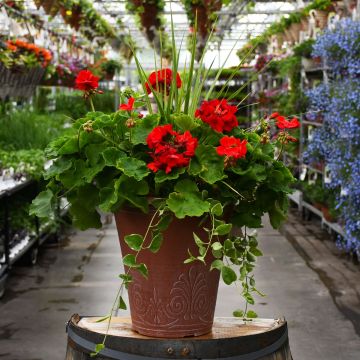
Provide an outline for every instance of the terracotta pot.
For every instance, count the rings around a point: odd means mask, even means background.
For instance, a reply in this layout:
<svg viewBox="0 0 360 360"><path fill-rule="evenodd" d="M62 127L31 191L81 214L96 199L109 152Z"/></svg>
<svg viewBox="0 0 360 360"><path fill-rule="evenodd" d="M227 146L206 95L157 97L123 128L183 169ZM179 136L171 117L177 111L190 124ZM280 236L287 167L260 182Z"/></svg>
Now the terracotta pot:
<svg viewBox="0 0 360 360"><path fill-rule="evenodd" d="M320 27L318 28L323 29L327 27L328 21L328 17L329 13L326 11L321 10L317 10L315 11L316 15L316 19L317 27Z"/></svg>
<svg viewBox="0 0 360 360"><path fill-rule="evenodd" d="M323 216L327 221L332 223L335 222L336 222L336 218L330 214L329 209L326 207L322 207L322 210Z"/></svg>
<svg viewBox="0 0 360 360"><path fill-rule="evenodd" d="M293 40L293 42L298 43L300 39L301 24L299 23L292 23L289 29L291 36Z"/></svg>
<svg viewBox="0 0 360 360"><path fill-rule="evenodd" d="M317 209L321 211L324 205L322 203L318 202L313 202L313 206Z"/></svg>
<svg viewBox="0 0 360 360"><path fill-rule="evenodd" d="M318 68L320 66L318 62L311 58L302 57L301 60L302 66L306 72L307 71L312 70Z"/></svg>
<svg viewBox="0 0 360 360"><path fill-rule="evenodd" d="M209 271L210 265L213 259L212 254L208 254L205 265L199 262L184 265L184 261L188 256L188 248L194 255L199 253L193 239L193 232L206 239L206 233L198 226L199 218L187 218L182 220L174 219L164 234L164 240L158 253L154 254L149 251L142 251L136 260L147 265L149 273L147 280L135 270L130 272L133 277L133 281L129 286L128 292L133 330L147 336L173 338L202 335L211 332L213 321L219 281L219 270ZM145 234L146 230L151 218L152 214L144 214L134 210L123 210L115 214L115 218L119 235L122 256L132 252L123 240L124 235L135 233Z"/></svg>

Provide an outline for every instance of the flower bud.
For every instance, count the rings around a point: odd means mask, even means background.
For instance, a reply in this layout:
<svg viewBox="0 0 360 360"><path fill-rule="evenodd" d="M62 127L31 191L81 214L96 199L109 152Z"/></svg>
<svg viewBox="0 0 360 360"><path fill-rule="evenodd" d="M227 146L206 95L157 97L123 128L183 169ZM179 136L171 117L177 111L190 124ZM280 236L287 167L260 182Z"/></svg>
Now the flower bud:
<svg viewBox="0 0 360 360"><path fill-rule="evenodd" d="M127 126L125 127L132 128L136 125L136 123L135 119L131 118L129 118L126 122L125 124Z"/></svg>
<svg viewBox="0 0 360 360"><path fill-rule="evenodd" d="M87 121L87 122L83 124L83 127L84 131L89 133L93 131L93 126L92 128L93 122L91 120Z"/></svg>

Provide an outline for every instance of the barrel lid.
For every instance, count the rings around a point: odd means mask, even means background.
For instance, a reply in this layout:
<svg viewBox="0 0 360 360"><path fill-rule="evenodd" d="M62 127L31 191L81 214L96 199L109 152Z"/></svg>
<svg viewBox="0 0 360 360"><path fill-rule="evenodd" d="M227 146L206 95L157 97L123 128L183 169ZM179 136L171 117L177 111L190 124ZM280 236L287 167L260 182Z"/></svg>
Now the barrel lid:
<svg viewBox="0 0 360 360"><path fill-rule="evenodd" d="M217 359L226 358L230 360L255 360L275 352L285 344L288 338L287 333L287 325L285 319L255 319L248 321L236 318L216 317L211 333L201 336L176 339L168 339L143 336L131 330L131 319L127 317L113 317L109 329L108 336L105 343L106 347L101 353L111 359L131 360L160 359ZM72 316L68 324L68 335L76 347L80 347L85 352L93 352L96 343L102 343L109 321L97 322L100 317L81 317L77 314Z"/></svg>

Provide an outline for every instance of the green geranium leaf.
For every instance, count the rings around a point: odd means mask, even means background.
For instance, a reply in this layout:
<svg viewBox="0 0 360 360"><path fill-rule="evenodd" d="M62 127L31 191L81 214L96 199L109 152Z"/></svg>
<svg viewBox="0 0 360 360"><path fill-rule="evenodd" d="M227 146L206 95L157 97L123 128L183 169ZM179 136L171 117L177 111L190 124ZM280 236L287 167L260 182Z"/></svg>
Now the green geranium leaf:
<svg viewBox="0 0 360 360"><path fill-rule="evenodd" d="M212 184L226 177L224 173L224 158L218 155L214 147L209 145L205 145L199 144L196 150L196 161L191 161L190 166L189 173L193 175L199 175L206 183Z"/></svg>
<svg viewBox="0 0 360 360"><path fill-rule="evenodd" d="M160 119L160 115L158 114L152 114L147 116L142 119L137 120L136 125L133 129L132 127L131 139L132 143L136 145L139 144L146 144L146 141L147 137L152 130L159 124Z"/></svg>
<svg viewBox="0 0 360 360"><path fill-rule="evenodd" d="M79 143L80 149L82 149L91 144L99 144L104 142L104 140L102 136L95 132L89 132L81 131L80 134L79 139Z"/></svg>
<svg viewBox="0 0 360 360"><path fill-rule="evenodd" d="M30 207L30 215L35 215L41 218L50 218L53 213L54 215L55 196L52 192L51 190L45 190L47 191L40 192L36 198L33 201Z"/></svg>
<svg viewBox="0 0 360 360"><path fill-rule="evenodd" d="M247 212L243 212L234 214L235 215L231 218L231 222L235 225L241 227L246 226L250 228L261 228L262 226L262 219L261 214L259 214L251 213L251 209Z"/></svg>
<svg viewBox="0 0 360 360"><path fill-rule="evenodd" d="M209 211L210 203L203 200L196 184L196 183L188 179L177 182L175 186L176 192L171 193L167 201L166 202L170 210L174 213L177 218L181 219L187 216L196 216L198 217Z"/></svg>
<svg viewBox="0 0 360 360"><path fill-rule="evenodd" d="M72 165L72 161L73 160L62 157L62 158L57 159L46 172L45 171L44 178L45 180L49 180L50 178L55 177L60 174L70 169Z"/></svg>
<svg viewBox="0 0 360 360"><path fill-rule="evenodd" d="M244 170L240 168L235 167L231 167L231 171L248 179L254 180L258 182L264 181L267 177L266 168L264 165L258 164L254 163L256 164L251 164L248 168Z"/></svg>
<svg viewBox="0 0 360 360"><path fill-rule="evenodd" d="M102 152L102 155L105 161L105 165L108 166L113 166L115 167L117 163L120 158L126 157L126 153L114 147L109 147L111 148L108 148Z"/></svg>
<svg viewBox="0 0 360 360"><path fill-rule="evenodd" d="M269 214L270 222L273 228L278 229L283 221L286 219L286 215L285 214L279 207L277 202L275 202L275 204L269 210Z"/></svg>
<svg viewBox="0 0 360 360"><path fill-rule="evenodd" d="M69 211L72 216L74 226L78 227L81 230L85 230L91 228L101 228L102 224L100 220L100 216L98 212L96 210L92 210L84 209L82 205L78 202L75 202L77 203L71 205Z"/></svg>
<svg viewBox="0 0 360 360"><path fill-rule="evenodd" d="M134 158L128 157L124 157L119 159L116 165L116 167L120 170L126 175L134 178L138 181L142 180L145 177L150 173L149 169L147 167L145 162L141 160Z"/></svg>
<svg viewBox="0 0 360 360"><path fill-rule="evenodd" d="M99 196L97 188L91 184L86 184L78 188L77 192L73 192L68 194L68 199L71 204L70 210L69 210L72 216L74 225L80 229L85 230L89 228L101 228L102 224L100 220L100 214L95 210L99 202Z"/></svg>
<svg viewBox="0 0 360 360"><path fill-rule="evenodd" d="M117 192L119 199L123 199L128 201L134 206L140 209L147 214L148 211L148 201L146 196L149 192L149 188L148 184L145 180L137 181L133 178L122 175L116 185L117 187Z"/></svg>
<svg viewBox="0 0 360 360"><path fill-rule="evenodd" d="M101 153L107 148L107 144L105 143L101 143L97 144L90 144L86 147L85 152L86 156L89 161L89 163L93 166L96 164L101 156Z"/></svg>
<svg viewBox="0 0 360 360"><path fill-rule="evenodd" d="M59 151L62 147L69 139L71 137L67 136L62 136L64 137L60 137L50 142L48 146L46 147L45 152L46 157L50 159L55 158L59 155Z"/></svg>
<svg viewBox="0 0 360 360"><path fill-rule="evenodd" d="M79 150L78 136L73 136L72 137L65 141L62 146L58 149L57 154L59 155L63 155L77 153Z"/></svg>
<svg viewBox="0 0 360 360"><path fill-rule="evenodd" d="M161 183L168 180L174 180L178 178L182 174L186 171L186 168L184 167L180 168L176 168L174 169L168 174L161 170L156 173L155 178L155 182L157 183Z"/></svg>
<svg viewBox="0 0 360 360"><path fill-rule="evenodd" d="M179 129L183 131L191 130L197 127L198 125L194 118L186 114L173 114L171 117L172 120Z"/></svg>
<svg viewBox="0 0 360 360"><path fill-rule="evenodd" d="M136 251L140 251L144 240L143 236L142 236L138 234L132 234L124 236L124 239L127 244L131 249Z"/></svg>
<svg viewBox="0 0 360 360"><path fill-rule="evenodd" d="M221 271L222 278L225 283L225 284L229 285L237 280L237 276L233 269L227 266L222 266Z"/></svg>

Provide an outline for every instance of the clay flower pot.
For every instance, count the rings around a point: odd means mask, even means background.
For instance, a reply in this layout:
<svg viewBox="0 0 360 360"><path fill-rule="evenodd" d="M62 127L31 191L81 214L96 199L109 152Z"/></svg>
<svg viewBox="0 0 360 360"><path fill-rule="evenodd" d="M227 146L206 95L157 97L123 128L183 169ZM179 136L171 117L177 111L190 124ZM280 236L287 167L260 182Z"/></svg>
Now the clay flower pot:
<svg viewBox="0 0 360 360"><path fill-rule="evenodd" d="M335 222L336 222L336 218L330 214L329 210L328 208L323 206L322 209L323 216L327 221L332 223Z"/></svg>
<svg viewBox="0 0 360 360"><path fill-rule="evenodd" d="M328 21L328 17L329 13L327 11L319 10L315 10L315 16L317 25L321 30L327 27Z"/></svg>
<svg viewBox="0 0 360 360"><path fill-rule="evenodd" d="M199 253L193 238L193 231L201 237L206 238L203 230L198 226L199 218L186 218L182 220L174 218L168 229L164 233L164 240L159 251L155 254L145 250L140 253L136 261L147 265L149 274L147 280L135 270L130 270L133 280L128 289L130 309L133 329L143 335L155 337L173 338L202 335L211 331L213 322L219 281L219 271L215 270L210 271L210 265L213 259L211 253L206 259L206 265L199 262L184 264L184 260L188 257L188 249L194 254ZM116 222L123 256L132 252L122 238L126 235L136 233L144 234L150 221L152 214L144 214L134 210L123 210L115 214Z"/></svg>
<svg viewBox="0 0 360 360"><path fill-rule="evenodd" d="M301 24L299 23L292 23L289 29L293 42L298 43L300 39L300 32L302 28Z"/></svg>

